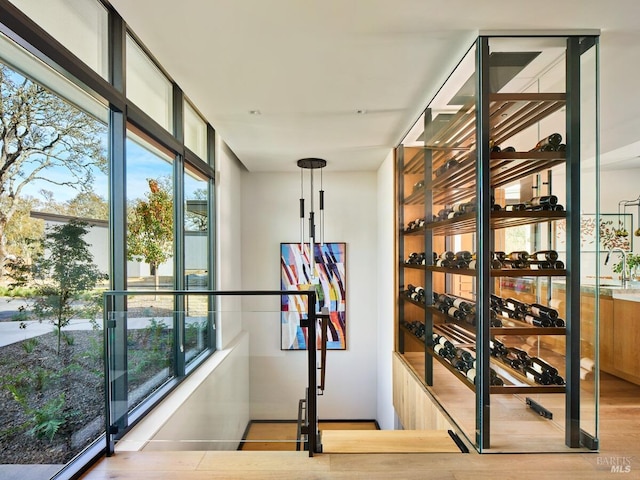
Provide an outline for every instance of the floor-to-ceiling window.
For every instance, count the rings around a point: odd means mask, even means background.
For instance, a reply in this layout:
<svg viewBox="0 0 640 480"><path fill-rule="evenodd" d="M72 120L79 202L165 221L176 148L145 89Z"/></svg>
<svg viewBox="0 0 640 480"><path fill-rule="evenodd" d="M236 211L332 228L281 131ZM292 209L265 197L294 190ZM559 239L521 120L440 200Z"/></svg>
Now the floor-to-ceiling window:
<svg viewBox="0 0 640 480"><path fill-rule="evenodd" d="M102 351L102 305L100 294L108 285L108 213L108 108L3 36L0 40L0 86L2 105L0 111L0 296L4 296L0 319L0 424L0 464L64 464L104 433L104 401Z"/></svg>
<svg viewBox="0 0 640 480"><path fill-rule="evenodd" d="M150 396L157 400L163 386L179 378L214 350L215 342L208 298L192 295L179 301L159 293L182 288L194 290L213 289L213 130L110 6L96 0L53 0L44 4L20 0L0 0L0 22L16 27L18 33L0 37L0 100L0 296L4 296L0 310L0 464L51 465L42 476L51 476L79 453L96 448L96 440L105 434L104 403L104 327L124 330L108 338L122 342L123 373L117 383L124 388L125 408L143 410ZM124 303L126 314L103 319L102 291L110 288L149 291L149 296L129 296Z"/></svg>

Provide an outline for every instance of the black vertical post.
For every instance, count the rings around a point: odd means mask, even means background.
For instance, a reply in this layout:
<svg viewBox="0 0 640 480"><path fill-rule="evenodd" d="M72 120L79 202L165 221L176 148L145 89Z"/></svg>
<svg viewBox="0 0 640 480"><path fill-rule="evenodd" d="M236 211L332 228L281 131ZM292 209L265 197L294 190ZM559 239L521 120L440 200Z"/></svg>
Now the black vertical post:
<svg viewBox="0 0 640 480"><path fill-rule="evenodd" d="M308 336L307 346L308 354L308 389L309 395L307 408L308 420L308 431L309 455L311 458L319 449L317 431L317 393L316 338L316 294L314 290L308 291L308 302L307 306L308 316L308 326L307 330Z"/></svg>
<svg viewBox="0 0 640 480"><path fill-rule="evenodd" d="M405 224L404 207L404 174L403 176L405 157L404 147L401 143L396 149L396 192L397 198L396 202L397 213L396 211L398 222L396 236L399 239L397 249L398 255L396 259L398 272L398 282L396 286L396 294L400 299L399 292L405 288L405 273L402 267L402 263L406 255L404 244L404 238L401 233ZM398 314L398 323L396 326L398 333L398 352L404 354L405 350L405 331L400 327L405 319L403 302L399 301L397 304Z"/></svg>
<svg viewBox="0 0 640 480"><path fill-rule="evenodd" d="M174 252L174 290L186 290L188 286L185 281L185 259L184 208L184 158L185 152L184 148L175 157L174 163L173 196L173 203L174 243L173 248ZM184 295L175 295L174 300L174 353L173 357L176 377L182 377L185 373L185 350L184 345L185 331L186 303ZM184 144L184 96L180 88L174 83L172 100L173 104L173 123L174 135L179 142Z"/></svg>
<svg viewBox="0 0 640 480"><path fill-rule="evenodd" d="M479 36L476 47L476 121L477 130L476 147L477 154L476 169L476 200L477 204L476 225L477 236L476 241L476 289L477 293L476 304L477 317L476 354L476 442L480 452L490 447L490 366L489 362L490 318L490 292L491 285L490 258L491 242L490 219L491 205L490 200L491 192L490 188L489 109L489 37Z"/></svg>
<svg viewBox="0 0 640 480"><path fill-rule="evenodd" d="M126 181L126 113L111 105L109 117L109 212L110 264L110 290L127 290L127 254L126 242L127 234ZM106 430L107 444L107 454L113 454L112 436L124 431L128 424L127 408L128 390L127 355L127 330L126 297L118 296L111 300L105 313L104 333L105 337L105 347L111 346L111 361L108 366L114 374L109 376L110 384L106 398L107 408L111 413L111 421ZM125 31L124 21L113 11L109 11L109 74L111 84L124 95L126 86Z"/></svg>
<svg viewBox="0 0 640 480"><path fill-rule="evenodd" d="M580 46L578 37L569 37L567 41L566 62L566 165L567 226L566 233L567 238L566 289L566 353L565 357L566 369L566 411L565 444L572 448L579 447L580 443L580 325L581 317L580 302L580 135Z"/></svg>
<svg viewBox="0 0 640 480"><path fill-rule="evenodd" d="M425 223L430 222L433 216L433 190L432 167L433 153L429 145L433 134L432 115L431 108L426 108L424 115L424 136L423 140L424 158L423 162L425 191L424 200L425 203L424 212ZM425 308L424 320L425 324L425 381L427 385L433 386L433 357L427 353L426 349L433 348L432 336L433 332L433 314L430 308ZM425 289L427 305L433 305L433 273L425 270L424 275L424 289ZM424 250L428 265L432 265L433 239L432 231L424 229Z"/></svg>

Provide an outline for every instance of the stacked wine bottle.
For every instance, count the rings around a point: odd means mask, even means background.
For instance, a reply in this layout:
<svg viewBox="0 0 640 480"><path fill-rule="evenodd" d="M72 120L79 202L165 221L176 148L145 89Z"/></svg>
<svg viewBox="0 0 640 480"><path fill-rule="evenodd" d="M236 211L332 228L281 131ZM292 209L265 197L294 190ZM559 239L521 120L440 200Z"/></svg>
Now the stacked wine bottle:
<svg viewBox="0 0 640 480"><path fill-rule="evenodd" d="M415 302L423 304L426 304L426 294L424 288L421 286L415 286L411 284L408 284L407 289L403 294Z"/></svg>
<svg viewBox="0 0 640 480"><path fill-rule="evenodd" d="M492 259L491 268L498 269L535 269L539 270L556 269L565 269L564 262L558 260L558 253L554 250L542 250L531 253L524 251L514 251L507 254L501 251L491 252Z"/></svg>
<svg viewBox="0 0 640 480"><path fill-rule="evenodd" d="M440 357L446 360L457 370L463 374L471 383L475 383L476 375L476 359L470 351L457 347L448 339L444 336L434 333L432 339L434 352ZM493 368L490 368L490 385L500 386L504 385L504 382Z"/></svg>
<svg viewBox="0 0 640 480"><path fill-rule="evenodd" d="M565 321L559 317L559 313L556 309L537 303L528 304L510 297L505 299L495 294L491 294L490 301L490 307L491 311L498 315L522 321L534 326L546 328L553 327L565 327Z"/></svg>
<svg viewBox="0 0 640 480"><path fill-rule="evenodd" d="M564 211L564 206L558 203L558 198L554 195L546 195L544 196L539 196L531 198L530 200L525 202L506 205L504 208L505 211Z"/></svg>
<svg viewBox="0 0 640 480"><path fill-rule="evenodd" d="M421 340L425 342L425 326L422 322L418 321L414 321L410 322L406 321L402 321L402 325L416 337Z"/></svg>
<svg viewBox="0 0 640 480"><path fill-rule="evenodd" d="M426 263L426 256L425 252L413 252L409 254L409 256L405 259L404 263L410 265L425 265Z"/></svg>
<svg viewBox="0 0 640 480"><path fill-rule="evenodd" d="M465 269L470 268L471 261L475 261L475 255L468 251L458 251L460 252L445 251L438 255L434 254L435 261L434 265L438 267L449 268L454 268Z"/></svg>
<svg viewBox="0 0 640 480"><path fill-rule="evenodd" d="M446 293L438 294L440 293L433 292L434 300L433 307L448 316L456 320L475 326L476 324L476 316L475 305L472 301Z"/></svg>
<svg viewBox="0 0 640 480"><path fill-rule="evenodd" d="M490 340L490 351L492 356L496 358L509 367L520 372L532 382L542 385L564 385L565 381L563 377L559 375L558 370L547 362L537 357L531 356L523 350L515 347L508 347L495 338Z"/></svg>
<svg viewBox="0 0 640 480"><path fill-rule="evenodd" d="M418 218L408 223L404 231L405 233L409 233L420 229L424 227L425 222L425 218Z"/></svg>

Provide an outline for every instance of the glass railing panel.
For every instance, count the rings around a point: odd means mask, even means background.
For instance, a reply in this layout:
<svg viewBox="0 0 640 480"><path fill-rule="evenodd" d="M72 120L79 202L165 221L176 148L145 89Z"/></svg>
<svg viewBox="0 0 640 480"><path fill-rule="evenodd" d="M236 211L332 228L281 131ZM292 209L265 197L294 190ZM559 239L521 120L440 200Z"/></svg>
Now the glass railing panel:
<svg viewBox="0 0 640 480"><path fill-rule="evenodd" d="M316 362L309 369L310 352L281 350L281 316L279 294L272 292L265 303L251 295L232 294L232 301L224 301L221 294L204 291L174 292L159 291L120 295L120 300L107 302L112 311L108 315L109 411L110 416L111 448L118 450L308 450L307 424L316 425L307 412L316 411L317 397L309 397L310 374L315 382L319 375ZM149 410L147 418L128 435L129 424L145 410ZM208 357L214 332L220 333L220 350ZM171 415L163 407L163 396L171 390ZM186 364L186 378L179 373ZM154 425L145 433L145 424ZM121 312L112 310L119 305ZM209 309L218 304L218 310Z"/></svg>

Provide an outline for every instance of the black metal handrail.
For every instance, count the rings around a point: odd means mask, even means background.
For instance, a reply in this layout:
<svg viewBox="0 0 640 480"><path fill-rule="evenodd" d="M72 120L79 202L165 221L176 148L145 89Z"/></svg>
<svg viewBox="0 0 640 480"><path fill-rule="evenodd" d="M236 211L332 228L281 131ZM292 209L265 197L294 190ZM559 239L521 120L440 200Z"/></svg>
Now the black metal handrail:
<svg viewBox="0 0 640 480"><path fill-rule="evenodd" d="M115 311L127 311L123 303L122 310L115 309L117 299L130 296L171 295L174 299L184 296L207 296L213 298L228 296L287 296L298 295L307 297L307 305L315 305L317 296L315 290L302 291L280 290L230 290L226 291L212 290L123 290L117 291L113 290L104 292L103 296L104 304L104 343L105 359L104 363L105 375L105 404L106 448L107 456L114 453L116 436L121 436L133 426L127 423L125 431L114 428L111 412L113 393L110 365L112 358L111 346L109 340L109 331L110 313ZM316 393L318 388L316 374L316 348L315 344L317 312L311 307L308 311L308 318L301 320L301 326L308 328L308 338L312 339L308 344L307 352L308 362L308 371L306 416L308 420L306 432L309 452L310 457L322 450L318 442L317 427L317 410ZM141 417L168 394L170 389L162 392L144 412ZM184 375L179 381L189 376L190 372ZM175 382L174 388L179 384Z"/></svg>

